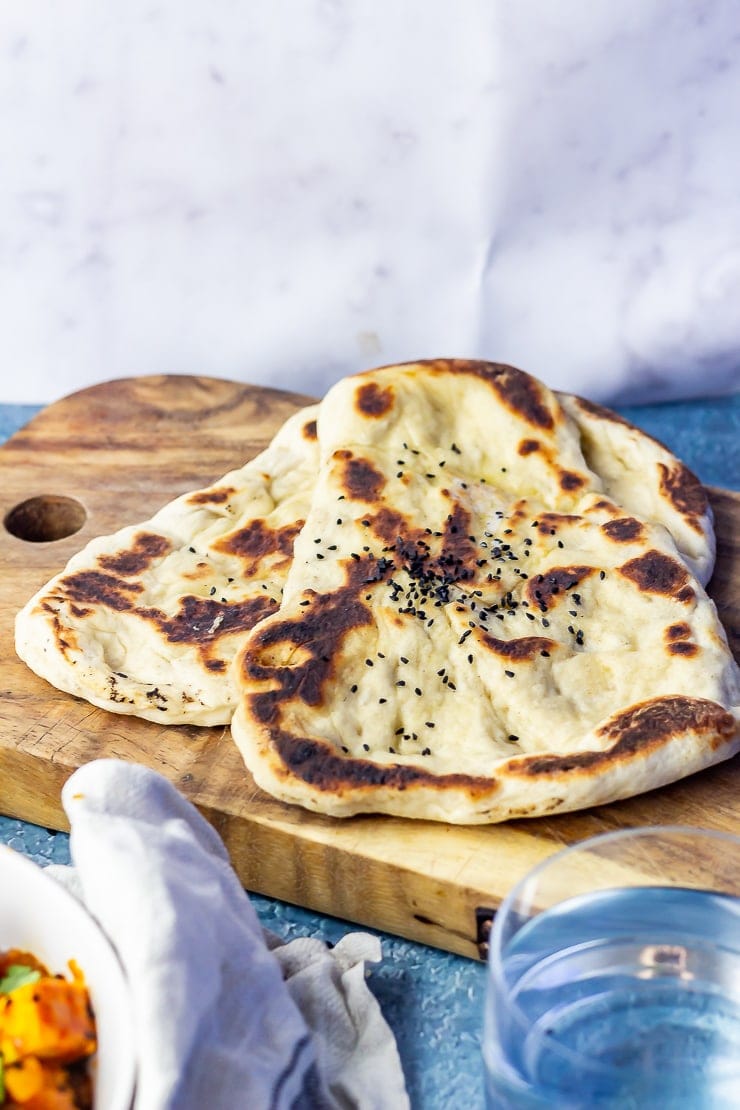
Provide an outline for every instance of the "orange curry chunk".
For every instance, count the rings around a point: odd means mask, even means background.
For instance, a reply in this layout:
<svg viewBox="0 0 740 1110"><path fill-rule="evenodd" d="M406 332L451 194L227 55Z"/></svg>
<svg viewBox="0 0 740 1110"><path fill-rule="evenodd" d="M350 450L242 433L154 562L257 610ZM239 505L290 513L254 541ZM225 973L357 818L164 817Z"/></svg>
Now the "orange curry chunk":
<svg viewBox="0 0 740 1110"><path fill-rule="evenodd" d="M95 1028L86 990L80 979L71 982L61 978L43 978L37 981L20 986L0 1000L0 1047L6 1066L25 1056L53 1059L62 1063L93 1054L96 1048Z"/></svg>
<svg viewBox="0 0 740 1110"><path fill-rule="evenodd" d="M26 1110L77 1110L76 1092L67 1072L61 1065L42 1062L34 1057L26 1057L5 1069L5 1082L8 1101L2 1105L9 1110L17 1107Z"/></svg>

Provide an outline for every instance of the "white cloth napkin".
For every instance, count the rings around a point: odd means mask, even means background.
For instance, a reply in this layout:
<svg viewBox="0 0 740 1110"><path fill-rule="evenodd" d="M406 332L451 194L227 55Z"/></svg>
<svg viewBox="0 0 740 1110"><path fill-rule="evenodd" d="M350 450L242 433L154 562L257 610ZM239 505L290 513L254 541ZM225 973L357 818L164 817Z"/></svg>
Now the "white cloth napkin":
<svg viewBox="0 0 740 1110"><path fill-rule="evenodd" d="M118 951L130 984L137 1042L138 1076L135 1110L300 1110L304 1108L401 1110L409 1105L395 1040L365 979L364 964L380 960L380 942L366 933L347 934L332 950L319 941L304 937L284 945L264 934L255 912L236 875L218 834L165 778L144 767L115 760L97 760L82 767L67 781L61 797L71 825L71 852L74 869L55 867L47 869L77 892Z"/></svg>

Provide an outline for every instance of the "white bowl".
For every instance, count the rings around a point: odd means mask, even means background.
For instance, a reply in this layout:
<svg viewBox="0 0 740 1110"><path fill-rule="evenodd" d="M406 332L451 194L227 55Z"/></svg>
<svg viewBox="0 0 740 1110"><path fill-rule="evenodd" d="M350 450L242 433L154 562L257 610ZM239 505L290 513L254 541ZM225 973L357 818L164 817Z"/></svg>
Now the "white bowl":
<svg viewBox="0 0 740 1110"><path fill-rule="evenodd" d="M98 1050L91 1063L95 1110L130 1110L135 1082L135 1061L132 1016L128 987L119 961L111 945L95 921L75 897L30 860L4 845L0 845L0 889L4 893L0 902L0 951L15 947L32 953L46 965L52 974L69 975L68 960L75 959L84 974L96 1018Z"/></svg>

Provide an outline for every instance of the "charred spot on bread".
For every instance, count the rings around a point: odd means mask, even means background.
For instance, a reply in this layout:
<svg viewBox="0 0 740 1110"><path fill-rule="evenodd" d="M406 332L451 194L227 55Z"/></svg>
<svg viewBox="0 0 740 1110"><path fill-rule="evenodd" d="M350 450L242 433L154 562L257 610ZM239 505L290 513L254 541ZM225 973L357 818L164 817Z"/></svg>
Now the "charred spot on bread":
<svg viewBox="0 0 740 1110"><path fill-rule="evenodd" d="M684 565L670 556L656 550L652 549L642 555L630 560L619 568L619 573L634 583L643 592L671 596L682 602L688 602L696 596L689 583L689 575Z"/></svg>
<svg viewBox="0 0 740 1110"><path fill-rule="evenodd" d="M696 476L683 464L677 461L670 467L663 463L658 463L660 474L660 489L673 506L688 519L690 524L698 531L702 531L699 521L708 511L708 500L706 491Z"/></svg>
<svg viewBox="0 0 740 1110"><path fill-rule="evenodd" d="M639 521L632 517L620 517L600 525L601 531L610 539L617 543L628 543L641 539L644 534L644 527Z"/></svg>
<svg viewBox="0 0 740 1110"><path fill-rule="evenodd" d="M391 386L383 387L376 382L371 381L363 384L356 390L356 404L358 411L365 416L377 418L382 417L392 408L394 401L394 391Z"/></svg>
<svg viewBox="0 0 740 1110"><path fill-rule="evenodd" d="M139 533L134 539L130 548L111 555L102 554L98 558L98 565L104 570L116 575L130 577L141 573L157 559L169 553L172 549L172 544L163 536L151 533Z"/></svg>
<svg viewBox="0 0 740 1110"><path fill-rule="evenodd" d="M222 504L230 499L236 492L233 487L221 487L213 489L208 489L195 492L188 497L188 503L195 505Z"/></svg>

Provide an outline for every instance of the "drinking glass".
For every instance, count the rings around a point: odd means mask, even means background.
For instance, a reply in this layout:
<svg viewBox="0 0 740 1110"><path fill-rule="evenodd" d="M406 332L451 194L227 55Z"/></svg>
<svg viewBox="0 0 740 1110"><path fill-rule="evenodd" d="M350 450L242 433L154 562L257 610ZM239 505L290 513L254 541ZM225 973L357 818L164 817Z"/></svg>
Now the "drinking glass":
<svg viewBox="0 0 740 1110"><path fill-rule="evenodd" d="M511 891L496 914L490 939L483 1050L488 1108L618 1108L622 1110L726 1110L740 1107L740 838L729 834L689 827L650 827L599 835L559 852L540 864Z"/></svg>

